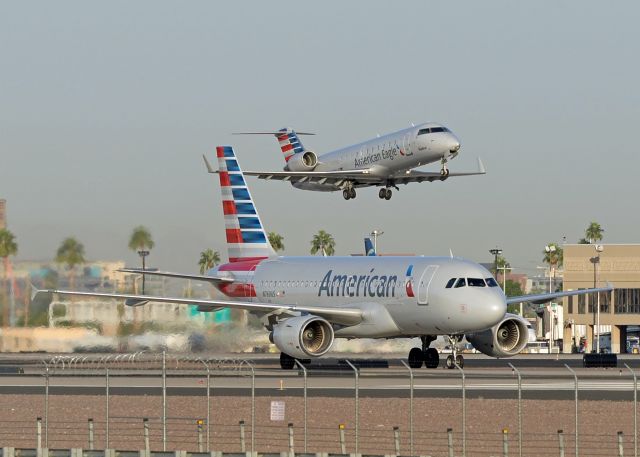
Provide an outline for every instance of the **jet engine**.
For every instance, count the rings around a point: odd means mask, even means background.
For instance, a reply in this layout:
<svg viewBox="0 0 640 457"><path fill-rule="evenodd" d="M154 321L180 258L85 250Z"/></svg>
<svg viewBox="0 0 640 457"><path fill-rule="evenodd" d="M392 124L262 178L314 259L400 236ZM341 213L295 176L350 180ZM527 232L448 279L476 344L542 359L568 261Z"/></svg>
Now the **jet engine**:
<svg viewBox="0 0 640 457"><path fill-rule="evenodd" d="M466 339L479 351L487 355L494 357L510 357L516 355L526 347L529 338L528 323L522 316L511 314L506 314L504 319L492 328L483 331L467 334Z"/></svg>
<svg viewBox="0 0 640 457"><path fill-rule="evenodd" d="M270 338L280 351L296 358L318 357L326 353L330 348L334 340L334 332L330 323L324 319L316 316L307 315L289 318L275 325L271 334Z"/></svg>
<svg viewBox="0 0 640 457"><path fill-rule="evenodd" d="M311 171L317 166L318 162L317 155L312 151L304 151L306 152L297 153L292 156L287 163L285 168L289 171Z"/></svg>

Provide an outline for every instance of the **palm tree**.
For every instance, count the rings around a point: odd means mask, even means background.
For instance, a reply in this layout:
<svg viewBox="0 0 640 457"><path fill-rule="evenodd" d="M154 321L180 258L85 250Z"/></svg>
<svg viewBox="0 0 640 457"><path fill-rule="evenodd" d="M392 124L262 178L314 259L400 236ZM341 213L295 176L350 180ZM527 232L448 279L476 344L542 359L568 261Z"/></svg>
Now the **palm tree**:
<svg viewBox="0 0 640 457"><path fill-rule="evenodd" d="M154 246L154 242L148 229L141 225L134 228L128 245L129 249L138 253L142 261L142 270L146 270L146 256L148 256L150 251ZM145 290L145 276L143 273L142 278L142 293L144 296Z"/></svg>
<svg viewBox="0 0 640 457"><path fill-rule="evenodd" d="M7 276L9 265L9 256L16 255L18 250L18 246L12 233L6 229L0 229L0 256L3 260L3 282L4 286L3 295L3 308L2 321L3 327L7 327L9 323L8 285L8 280Z"/></svg>
<svg viewBox="0 0 640 457"><path fill-rule="evenodd" d="M315 254L320 251L324 256L332 256L335 252L335 242L332 235L321 229L313 238L311 242L312 246L310 253Z"/></svg>
<svg viewBox="0 0 640 457"><path fill-rule="evenodd" d="M84 252L84 246L73 237L67 237L61 244L57 251L55 259L57 263L65 264L69 272L69 283L72 290L75 288L75 266L85 263Z"/></svg>
<svg viewBox="0 0 640 457"><path fill-rule="evenodd" d="M276 252L283 251L285 248L283 241L285 239L281 235L275 232L269 232L268 235L268 240L272 247Z"/></svg>
<svg viewBox="0 0 640 457"><path fill-rule="evenodd" d="M545 246L545 250L543 252L543 262L549 265L550 271L553 275L555 281L555 273L558 267L563 264L563 248L556 243L549 243Z"/></svg>
<svg viewBox="0 0 640 457"><path fill-rule="evenodd" d="M591 222L585 231L585 239L589 241L589 244L592 244L598 241L602 240L604 231L598 222Z"/></svg>
<svg viewBox="0 0 640 457"><path fill-rule="evenodd" d="M218 252L211 249L207 249L201 252L200 257L198 264L200 268L200 274L204 275L206 271L212 268L220 262L220 256Z"/></svg>

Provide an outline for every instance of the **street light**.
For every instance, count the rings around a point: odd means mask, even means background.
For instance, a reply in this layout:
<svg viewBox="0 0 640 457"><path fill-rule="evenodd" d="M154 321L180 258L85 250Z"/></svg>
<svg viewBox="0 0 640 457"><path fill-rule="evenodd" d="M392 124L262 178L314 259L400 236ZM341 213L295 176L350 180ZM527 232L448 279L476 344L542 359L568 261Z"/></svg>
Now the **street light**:
<svg viewBox="0 0 640 457"><path fill-rule="evenodd" d="M497 264L498 260L498 255L502 254L502 249L501 249L496 246L496 248L488 250L493 256L494 254L494 274L497 280L498 266Z"/></svg>
<svg viewBox="0 0 640 457"><path fill-rule="evenodd" d="M597 244L593 246L595 247L596 255L590 259L594 265L594 288L596 288L599 281L599 273L600 255L604 249L603 245ZM599 339L600 333L600 292L594 292L597 294L596 307L596 327L595 331L596 345L596 353L600 353L600 343Z"/></svg>
<svg viewBox="0 0 640 457"><path fill-rule="evenodd" d="M377 246L377 237L383 235L384 233L384 231L383 231L375 229L369 234L373 237L374 248L374 252L378 255Z"/></svg>
<svg viewBox="0 0 640 457"><path fill-rule="evenodd" d="M144 271L146 268L146 258L150 253L150 251L146 250L140 250L136 252L138 253L138 254L142 259L142 270ZM143 272L142 277L142 295L146 294L145 293L145 278L146 276Z"/></svg>
<svg viewBox="0 0 640 457"><path fill-rule="evenodd" d="M556 270L554 266L556 262L552 262L552 255L558 250L554 244L549 244L545 246L545 252L549 254L549 293L552 293L555 288L555 274ZM549 305L549 353L551 353L551 349L553 345L554 338L553 329L554 329L555 313Z"/></svg>

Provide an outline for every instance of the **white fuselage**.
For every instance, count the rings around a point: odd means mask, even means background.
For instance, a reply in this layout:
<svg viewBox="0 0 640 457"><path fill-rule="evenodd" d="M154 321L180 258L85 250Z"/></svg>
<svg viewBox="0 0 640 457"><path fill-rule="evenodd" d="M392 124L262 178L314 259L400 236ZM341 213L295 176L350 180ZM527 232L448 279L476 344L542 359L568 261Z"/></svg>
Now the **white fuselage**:
<svg viewBox="0 0 640 457"><path fill-rule="evenodd" d="M372 175L387 177L392 180L393 176L423 165L454 158L458 153L460 146L458 138L447 128L435 123L425 123L385 135L323 154L318 157L318 164L313 171L337 171L359 169L368 169ZM339 189L334 185L313 183L293 183L294 187L309 190L334 191Z"/></svg>
<svg viewBox="0 0 640 457"><path fill-rule="evenodd" d="M294 305L359 308L364 311L364 320L360 324L336 329L335 334L339 337L401 337L432 334L460 334L490 328L504 317L506 310L505 296L498 286L446 288L446 284L453 278L474 278L484 280L492 275L480 265L461 259L445 257L355 257L282 257L260 261L252 271L232 272L233 264L227 264L211 271L214 275L224 271L251 286L251 294L243 299L267 303Z"/></svg>

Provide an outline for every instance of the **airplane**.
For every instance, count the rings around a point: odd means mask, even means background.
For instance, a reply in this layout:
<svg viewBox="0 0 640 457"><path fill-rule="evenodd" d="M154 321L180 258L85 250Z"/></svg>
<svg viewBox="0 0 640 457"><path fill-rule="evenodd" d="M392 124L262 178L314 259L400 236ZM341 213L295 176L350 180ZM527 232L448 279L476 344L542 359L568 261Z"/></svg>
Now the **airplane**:
<svg viewBox="0 0 640 457"><path fill-rule="evenodd" d="M508 357L518 354L528 343L528 322L521 316L506 313L508 304L526 301L541 303L565 296L612 290L608 287L506 298L489 271L477 263L457 257L393 256L278 256L271 246L233 150L229 145L216 148L229 262L211 268L204 276L154 270L120 269L125 272L204 281L211 283L228 298L224 300L184 298L146 295L56 290L36 290L34 296L41 293L123 299L128 306L142 306L154 302L196 305L198 310L207 312L227 308L243 309L261 316L270 339L280 351L280 364L283 369L292 369L296 363L322 356L330 350L336 338L421 338L421 347L413 347L408 355L408 364L414 368L439 366L439 351L429 346L440 334L448 337L454 348L464 335L477 350L493 357ZM446 359L447 368L464 365L463 357L455 350Z"/></svg>
<svg viewBox="0 0 640 457"><path fill-rule="evenodd" d="M356 199L356 188L374 186L381 187L378 198L389 200L392 196L392 188L399 190L398 185L426 181L443 181L451 177L487 174L479 158L477 172L450 172L446 163L457 156L461 146L457 137L445 126L430 122L407 128L320 155L304 147L298 135L313 135L309 133L297 133L290 128L284 128L274 132L241 132L237 134L273 134L278 140L286 163L283 171L245 171L245 175L255 176L259 179L289 181L295 188L313 191L341 191L345 200ZM422 172L413 169L437 161L441 164L440 172Z"/></svg>

